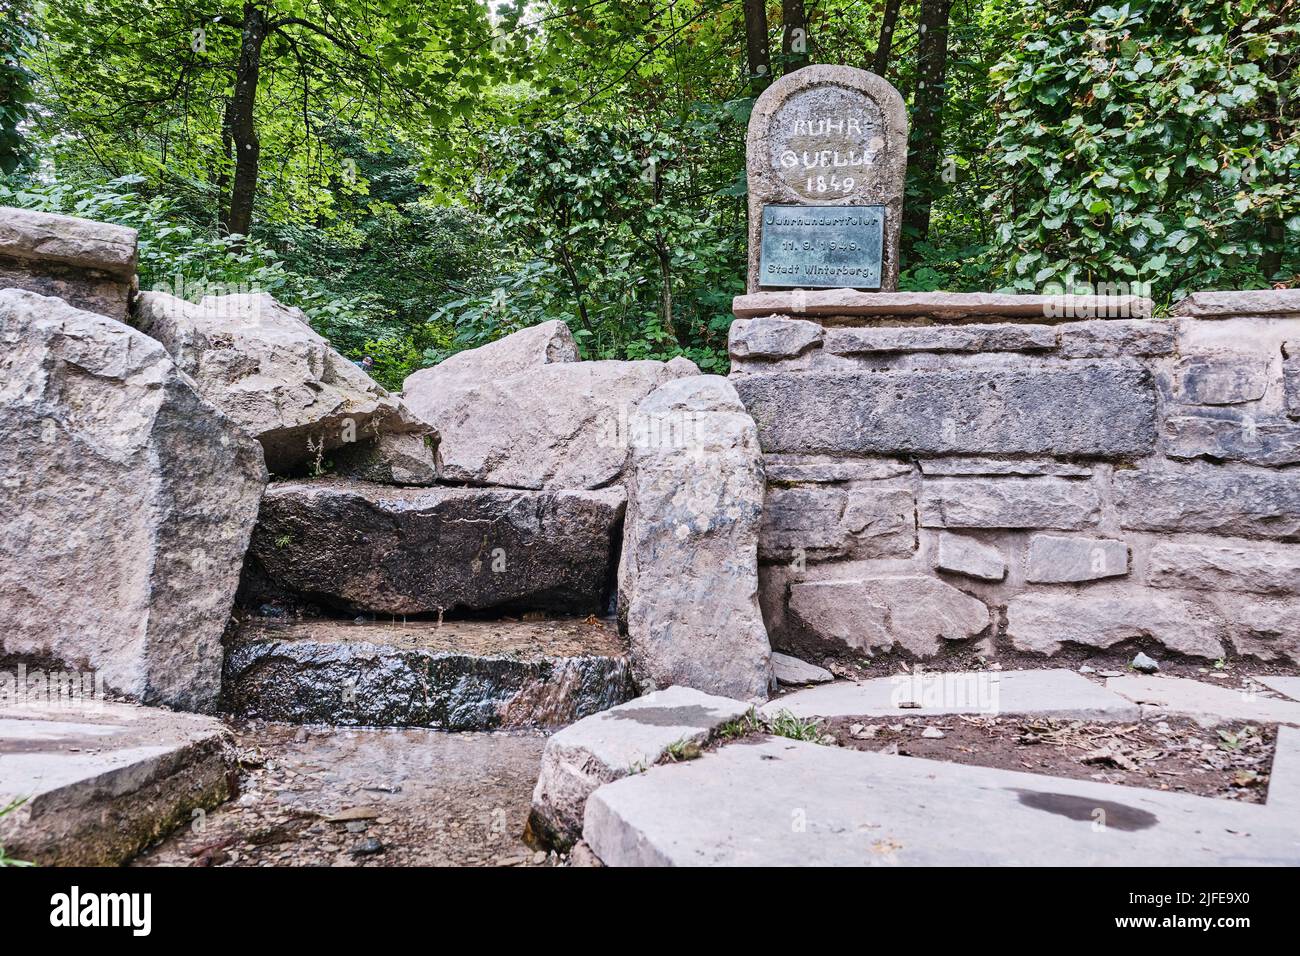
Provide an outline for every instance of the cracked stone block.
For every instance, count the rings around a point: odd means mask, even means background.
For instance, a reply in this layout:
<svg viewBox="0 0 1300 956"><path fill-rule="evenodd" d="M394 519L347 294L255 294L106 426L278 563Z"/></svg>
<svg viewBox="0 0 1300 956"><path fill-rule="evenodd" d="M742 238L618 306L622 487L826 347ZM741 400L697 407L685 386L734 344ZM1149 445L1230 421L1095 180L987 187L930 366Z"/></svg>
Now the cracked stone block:
<svg viewBox="0 0 1300 956"><path fill-rule="evenodd" d="M803 645L841 650L846 648L867 655L900 647L920 657L938 652L946 641L966 640L984 631L990 624L989 608L981 601L936 578L918 575L894 576L794 583L790 587L789 610L795 629L790 641Z"/></svg>
<svg viewBox="0 0 1300 956"><path fill-rule="evenodd" d="M533 799L528 828L545 843L564 849L581 837L586 800L599 786L649 768L664 758L672 747L701 746L721 725L740 719L751 709L749 704L674 685L586 718L559 731L547 740Z"/></svg>
<svg viewBox="0 0 1300 956"><path fill-rule="evenodd" d="M1056 653L1066 644L1103 648L1134 638L1149 638L1178 653L1212 659L1223 656L1224 628L1191 602L1149 590L1112 586L1094 587L1070 593L1039 591L1026 592L1012 597L1007 604L1007 634L1015 649L1046 654Z"/></svg>
<svg viewBox="0 0 1300 956"><path fill-rule="evenodd" d="M850 355L877 353L922 352L1048 351L1057 347L1057 332L1053 326L1012 323L985 325L844 327L827 329L823 348L831 354Z"/></svg>
<svg viewBox="0 0 1300 956"><path fill-rule="evenodd" d="M970 537L943 532L938 537L935 565L936 569L988 581L1002 581L1007 572L1007 564L1002 551L996 547L984 544Z"/></svg>
<svg viewBox="0 0 1300 956"><path fill-rule="evenodd" d="M1067 323L1058 327L1060 336L1059 353L1062 357L1070 359L1099 358L1113 358L1129 356L1160 356L1173 354L1177 341L1177 328L1172 322L1157 320L1130 320L1114 319L1108 320Z"/></svg>
<svg viewBox="0 0 1300 956"><path fill-rule="evenodd" d="M1226 405L1258 400L1263 397L1270 379L1270 363L1266 356L1242 352L1187 356L1178 361L1174 370L1174 389L1178 400L1189 404L1212 405Z"/></svg>
<svg viewBox="0 0 1300 956"><path fill-rule="evenodd" d="M763 359L768 360L794 358L821 342L823 329L820 324L805 320L768 317L753 319L738 319L731 324L729 332L729 354L736 359Z"/></svg>
<svg viewBox="0 0 1300 956"><path fill-rule="evenodd" d="M1066 362L1056 366L996 368L967 366L941 369L873 370L850 372L781 372L736 376L736 388L758 427L765 453L856 455L986 455L993 449L1007 455L1134 457L1151 453L1156 443L1156 394L1152 376L1148 369L1128 360Z"/></svg>
<svg viewBox="0 0 1300 956"><path fill-rule="evenodd" d="M1091 481L1077 481L1053 477L1033 478L950 478L927 480L923 484L919 501L920 524L925 528L1044 528L1072 530L1096 524L1100 516L1100 499Z"/></svg>
<svg viewBox="0 0 1300 956"><path fill-rule="evenodd" d="M1286 473L1228 471L1207 465L1170 468L1165 471L1131 470L1117 471L1114 476L1114 498L1121 526L1130 530L1196 532L1249 537L1295 538L1300 535L1300 481Z"/></svg>
<svg viewBox="0 0 1300 956"><path fill-rule="evenodd" d="M808 485L792 487L769 487L766 493L759 540L760 557L764 560L784 560L800 554L816 558L851 556L865 558L908 557L916 548L915 501L910 489L869 484L844 487L836 485Z"/></svg>
<svg viewBox="0 0 1300 956"><path fill-rule="evenodd" d="M1170 458L1185 459L1204 458L1210 460L1238 461L1249 464L1278 467L1300 463L1300 423L1224 409L1187 409L1185 414L1170 415L1165 421L1165 439L1166 453Z"/></svg>
<svg viewBox="0 0 1300 956"><path fill-rule="evenodd" d="M1125 542L1111 539L1040 534L1029 538L1026 580L1035 583L1056 583L1079 582L1126 575L1129 570L1129 548Z"/></svg>
<svg viewBox="0 0 1300 956"><path fill-rule="evenodd" d="M1248 544L1222 544L1218 545L1171 543L1160 543L1153 548L1148 559L1148 584L1156 587L1240 591L1268 594L1300 594L1300 546Z"/></svg>
<svg viewBox="0 0 1300 956"><path fill-rule="evenodd" d="M430 614L459 610L538 610L575 614L598 613L604 609L615 540L624 507L623 490L553 491L457 487L403 488L334 479L274 483L267 489L250 547L258 573L278 589L347 613Z"/></svg>

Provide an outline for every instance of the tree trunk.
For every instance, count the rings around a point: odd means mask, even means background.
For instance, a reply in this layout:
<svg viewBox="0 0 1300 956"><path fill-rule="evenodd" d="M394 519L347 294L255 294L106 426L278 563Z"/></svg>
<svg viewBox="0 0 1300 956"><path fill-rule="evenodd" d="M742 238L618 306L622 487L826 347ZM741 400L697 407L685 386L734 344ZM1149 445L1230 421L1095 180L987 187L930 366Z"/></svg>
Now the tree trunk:
<svg viewBox="0 0 1300 956"><path fill-rule="evenodd" d="M661 236L657 236L654 248L661 276L661 321L664 331L671 335L680 344L685 344L675 325L673 310L673 301L671 283L671 254L668 246Z"/></svg>
<svg viewBox="0 0 1300 956"><path fill-rule="evenodd" d="M918 81L914 101L909 163L917 189L906 205L904 224L909 230L911 243L923 240L928 236L932 203L940 187L939 162L943 147L943 113L946 95L945 81L950 8L953 0L921 0L920 17L920 37L918 49Z"/></svg>
<svg viewBox="0 0 1300 956"><path fill-rule="evenodd" d="M751 92L755 96L771 83L771 69L768 38L768 29L765 0L743 0L746 41L748 79Z"/></svg>
<svg viewBox="0 0 1300 956"><path fill-rule="evenodd" d="M216 179L216 186L218 201L218 223L221 234L227 236L230 232L230 206L228 198L231 184L231 170L234 160L233 151L232 118L232 100L227 100L223 114L221 142L222 146L222 157Z"/></svg>
<svg viewBox="0 0 1300 956"><path fill-rule="evenodd" d="M247 236L250 230L257 184L260 144L254 121L254 110L259 77L262 47L267 33L266 13L252 3L246 3L234 92L229 103L227 124L235 152L235 168L226 227L229 233Z"/></svg>
<svg viewBox="0 0 1300 956"><path fill-rule="evenodd" d="M784 73L791 73L808 64L809 60L808 49L809 38L806 14L803 0L782 0L782 24L783 28L782 41L783 67Z"/></svg>
<svg viewBox="0 0 1300 956"><path fill-rule="evenodd" d="M591 330L591 324L584 300L585 294L585 289L578 276L567 247L562 241L559 246L561 268L569 280L574 293L575 303L579 316L580 321L584 329Z"/></svg>
<svg viewBox="0 0 1300 956"><path fill-rule="evenodd" d="M886 0L878 42L871 68L874 73L883 77L887 71L891 53L893 37L900 11L902 0Z"/></svg>

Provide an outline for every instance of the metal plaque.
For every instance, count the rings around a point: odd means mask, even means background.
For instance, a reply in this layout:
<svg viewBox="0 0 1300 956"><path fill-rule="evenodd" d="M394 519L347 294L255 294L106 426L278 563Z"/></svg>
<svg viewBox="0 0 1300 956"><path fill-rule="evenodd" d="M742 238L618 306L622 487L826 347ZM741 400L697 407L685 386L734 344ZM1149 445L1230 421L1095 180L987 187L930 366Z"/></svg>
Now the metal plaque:
<svg viewBox="0 0 1300 956"><path fill-rule="evenodd" d="M880 288L885 207L881 205L830 206L764 205L762 214L759 283L761 287L807 288L811 287Z"/></svg>

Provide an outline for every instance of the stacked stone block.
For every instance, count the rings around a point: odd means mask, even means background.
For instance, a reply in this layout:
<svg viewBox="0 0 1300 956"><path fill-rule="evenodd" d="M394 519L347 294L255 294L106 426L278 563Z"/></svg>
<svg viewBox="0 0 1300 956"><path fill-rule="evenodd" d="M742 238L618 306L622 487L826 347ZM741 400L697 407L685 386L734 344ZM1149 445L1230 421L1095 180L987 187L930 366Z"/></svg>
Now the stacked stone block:
<svg viewBox="0 0 1300 956"><path fill-rule="evenodd" d="M1300 296L1295 292L1199 293L1182 302L1170 319L1150 318L1149 302L1018 296L795 292L738 296L731 335L732 381L758 426L768 477L760 552L763 607L774 647L799 652L903 653L924 659L958 643L985 640L983 647L1052 654L1071 647L1106 648L1134 640L1200 659L1239 655L1300 661Z"/></svg>

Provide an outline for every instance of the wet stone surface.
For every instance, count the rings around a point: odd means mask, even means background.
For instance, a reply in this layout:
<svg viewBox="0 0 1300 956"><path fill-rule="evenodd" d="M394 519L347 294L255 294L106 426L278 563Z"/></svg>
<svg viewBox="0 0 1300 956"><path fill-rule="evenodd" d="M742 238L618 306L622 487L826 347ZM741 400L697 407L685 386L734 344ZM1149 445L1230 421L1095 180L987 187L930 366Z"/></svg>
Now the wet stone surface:
<svg viewBox="0 0 1300 956"><path fill-rule="evenodd" d="M562 726L620 703L633 695L626 649L610 623L593 618L550 621L358 622L326 619L287 621L248 618L226 648L225 701L230 711L244 717L350 726L418 726L460 731Z"/></svg>
<svg viewBox="0 0 1300 956"><path fill-rule="evenodd" d="M250 722L234 727L241 758L240 795L179 831L134 861L139 866L377 866L414 865L510 866L555 865L561 857L538 853L522 840L545 737L539 733L449 733L420 729L351 729Z"/></svg>

